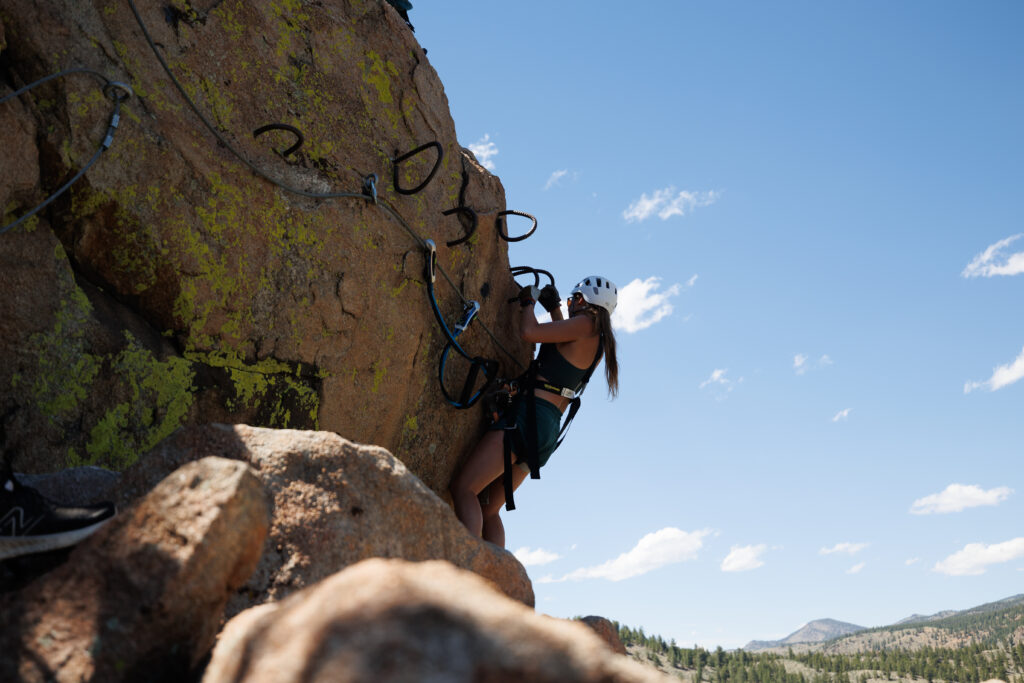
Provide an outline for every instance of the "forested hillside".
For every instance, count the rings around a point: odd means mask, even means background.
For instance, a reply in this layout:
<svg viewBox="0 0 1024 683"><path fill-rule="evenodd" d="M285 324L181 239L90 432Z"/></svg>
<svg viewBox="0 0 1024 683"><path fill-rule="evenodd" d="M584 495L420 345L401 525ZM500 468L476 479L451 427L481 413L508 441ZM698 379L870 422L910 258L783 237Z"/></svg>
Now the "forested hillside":
<svg viewBox="0 0 1024 683"><path fill-rule="evenodd" d="M693 682L726 683L878 683L890 681L941 683L978 683L991 680L1001 680L1007 683L1024 683L1024 635L1019 628L1015 631L1002 631L1005 639L989 642L979 635L972 644L953 648L921 647L914 649L890 649L850 653L796 652L751 654L742 650L726 651L721 648L711 651L701 648L683 648L656 635L648 636L644 631L615 623L621 640L632 657L680 679ZM990 634L998 631L993 624L1004 624L1003 618L993 622L987 620L963 622L958 628L959 632L973 625L987 625Z"/></svg>

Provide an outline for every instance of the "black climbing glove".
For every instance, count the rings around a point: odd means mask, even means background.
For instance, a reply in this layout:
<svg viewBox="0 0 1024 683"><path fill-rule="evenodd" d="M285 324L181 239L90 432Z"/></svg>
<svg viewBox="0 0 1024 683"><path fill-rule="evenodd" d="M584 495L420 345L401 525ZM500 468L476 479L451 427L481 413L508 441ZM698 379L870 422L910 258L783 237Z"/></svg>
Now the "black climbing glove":
<svg viewBox="0 0 1024 683"><path fill-rule="evenodd" d="M542 305L544 309L550 313L559 308L561 304L561 298L556 287L552 284L544 286L541 290L537 300Z"/></svg>
<svg viewBox="0 0 1024 683"><path fill-rule="evenodd" d="M536 301L539 295L539 289L535 286L525 286L520 289L518 296L518 299L521 306L524 307L532 306Z"/></svg>

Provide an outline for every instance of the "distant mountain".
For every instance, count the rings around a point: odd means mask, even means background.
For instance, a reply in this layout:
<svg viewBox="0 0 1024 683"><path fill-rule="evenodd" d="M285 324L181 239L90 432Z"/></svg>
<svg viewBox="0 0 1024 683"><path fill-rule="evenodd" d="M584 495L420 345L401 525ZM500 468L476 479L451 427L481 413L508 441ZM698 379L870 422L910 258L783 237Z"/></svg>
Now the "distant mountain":
<svg viewBox="0 0 1024 683"><path fill-rule="evenodd" d="M797 652L817 651L846 654L884 649L915 650L925 646L960 647L969 642L986 643L996 642L1001 639L1013 642L1024 637L1024 593L965 610L945 610L932 615L914 614L891 625L868 629L829 619L813 621L781 641L751 641L743 649L749 652L772 650L783 653L792 645Z"/></svg>
<svg viewBox="0 0 1024 683"><path fill-rule="evenodd" d="M767 649L784 647L800 643L818 643L828 641L865 630L865 627L830 619L819 619L808 623L798 630L781 640L769 641L750 641L743 649L749 652L754 652Z"/></svg>
<svg viewBox="0 0 1024 683"><path fill-rule="evenodd" d="M914 614L910 616L893 623L892 626L898 626L910 624L922 623L940 620L958 613L954 610L945 610L932 615L926 615Z"/></svg>

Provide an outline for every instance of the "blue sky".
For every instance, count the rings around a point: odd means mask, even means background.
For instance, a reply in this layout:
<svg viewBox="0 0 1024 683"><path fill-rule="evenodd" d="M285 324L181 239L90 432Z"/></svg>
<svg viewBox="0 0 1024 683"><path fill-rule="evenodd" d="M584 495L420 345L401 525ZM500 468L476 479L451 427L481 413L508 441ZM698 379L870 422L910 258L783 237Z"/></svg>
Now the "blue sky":
<svg viewBox="0 0 1024 683"><path fill-rule="evenodd" d="M1024 80L1024 6L1016 2L702 2L663 0L604 8L594 2L417 2L410 17L448 96L459 137L503 182L509 207L538 216L538 233L509 247L511 264L551 269L564 294L583 275L604 274L619 285L620 395L611 402L595 380L567 440L542 473L517 491L518 510L504 515L509 546L527 563L540 611L557 616L599 614L688 645L738 647L753 639L780 638L818 617L882 626L912 614L965 608L1022 592L1024 584L1024 484L1020 462L1024 432Z"/></svg>

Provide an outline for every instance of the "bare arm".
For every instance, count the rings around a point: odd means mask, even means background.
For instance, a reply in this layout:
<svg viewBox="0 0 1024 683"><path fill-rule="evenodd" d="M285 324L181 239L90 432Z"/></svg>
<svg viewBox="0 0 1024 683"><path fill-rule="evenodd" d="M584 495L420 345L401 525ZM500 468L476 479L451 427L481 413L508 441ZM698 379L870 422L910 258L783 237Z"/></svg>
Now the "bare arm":
<svg viewBox="0 0 1024 683"><path fill-rule="evenodd" d="M592 318L587 315L578 315L568 320L562 319L561 310L558 311L558 319L553 319L556 314L552 313L553 321L546 323L538 323L532 306L522 307L521 332L521 338L525 341L532 343L554 343L569 342L596 335L596 327Z"/></svg>

